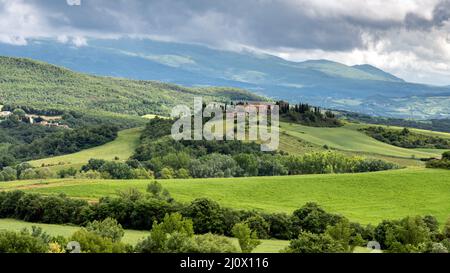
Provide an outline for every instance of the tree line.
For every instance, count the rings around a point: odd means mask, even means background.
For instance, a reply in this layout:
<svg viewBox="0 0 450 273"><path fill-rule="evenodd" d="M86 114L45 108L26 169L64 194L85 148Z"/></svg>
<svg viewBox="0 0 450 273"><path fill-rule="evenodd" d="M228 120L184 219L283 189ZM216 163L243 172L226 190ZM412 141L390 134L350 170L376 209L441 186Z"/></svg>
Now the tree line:
<svg viewBox="0 0 450 273"><path fill-rule="evenodd" d="M386 220L375 226L371 225L364 226L350 221L341 215L327 212L316 203L309 203L295 211L290 215L282 213L264 213L257 211L236 210L222 207L213 200L202 198L186 204L177 202L157 182L149 184L146 194L130 189L118 193L118 197L109 197L101 198L98 204L90 204L85 201L70 199L64 196L45 196L17 191L0 193L0 218L11 218L33 222L53 224L72 224L85 226L68 239L80 242L85 252L132 252L155 253L189 253L250 252L259 244L258 239L277 239L290 240L290 245L282 252L295 253L337 253L352 252L354 248L366 246L368 242L377 241L384 252L403 253L447 253L450 249L450 218L442 230L436 218L432 216L418 217L409 217L399 220ZM63 238L50 238L38 231L20 233L0 232L0 252L17 251L43 252L60 250L67 240ZM123 233L122 228L152 231L150 235L133 247L120 243ZM240 251L222 236L237 237L240 244ZM23 240L33 242L26 244L22 245Z"/></svg>
<svg viewBox="0 0 450 273"><path fill-rule="evenodd" d="M387 143L394 146L406 148L421 148L444 149L450 149L450 139L435 136L431 136L414 132L405 127L403 130L390 129L382 127L367 127L360 130L368 135L382 142Z"/></svg>
<svg viewBox="0 0 450 273"><path fill-rule="evenodd" d="M287 102L280 101L276 103L280 108L280 116L290 122L293 122L308 126L317 127L338 127L342 126L342 124L333 112L329 110L323 110L319 107L308 105L310 104L301 103L292 105Z"/></svg>

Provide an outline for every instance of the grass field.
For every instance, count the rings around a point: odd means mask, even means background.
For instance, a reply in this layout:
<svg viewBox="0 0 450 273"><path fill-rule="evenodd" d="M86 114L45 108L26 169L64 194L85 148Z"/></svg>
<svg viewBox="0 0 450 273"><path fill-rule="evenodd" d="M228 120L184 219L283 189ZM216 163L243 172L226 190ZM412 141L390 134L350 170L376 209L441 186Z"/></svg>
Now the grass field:
<svg viewBox="0 0 450 273"><path fill-rule="evenodd" d="M406 158L423 158L438 157L442 155L437 151L431 150L427 151L407 149L393 146L376 140L357 130L362 127L361 125L351 124L336 128L321 128L309 127L296 124L286 123L281 123L281 132L285 132L287 134L305 141L322 147L326 145L330 148L350 152L358 152L368 154L373 154L393 157Z"/></svg>
<svg viewBox="0 0 450 273"><path fill-rule="evenodd" d="M0 230L16 231L20 231L26 228L31 231L32 226L40 227L47 233L53 236L58 236L69 237L75 232L81 228L74 226L59 225L39 224L31 223L9 219L0 219ZM281 250L288 246L289 242L288 241L274 240L262 240L260 245L255 249L254 253L277 253ZM142 239L148 236L150 232L143 231L125 230L125 234L122 240L123 242L128 244L135 245ZM232 238L233 243L238 247L238 243L236 239Z"/></svg>
<svg viewBox="0 0 450 273"><path fill-rule="evenodd" d="M54 169L72 167L81 167L81 165L85 164L92 158L108 160L113 160L117 157L121 160L127 160L133 153L139 142L141 132L141 128L135 128L133 129L125 130L120 132L117 139L111 142L101 146L89 149L73 154L38 160L30 162L34 167L40 167L43 165L50 166Z"/></svg>
<svg viewBox="0 0 450 273"><path fill-rule="evenodd" d="M329 211L339 213L346 216L352 220L365 224L371 223L375 224L384 219L395 219L413 215L435 215L442 224L450 215L450 171L416 168L374 173L331 175L316 175L281 177L268 177L246 178L172 180L160 181L170 192L175 199L183 202L187 202L199 197L208 197L217 201L224 206L241 209L252 209L270 212L283 212L290 213L299 208L309 201L317 202ZM57 194L64 193L71 197L95 200L103 196L114 195L119 191L132 187L144 191L149 181L102 181L74 180L52 180L48 181L39 181L4 183L0 183L0 190L12 190L16 189L43 194Z"/></svg>

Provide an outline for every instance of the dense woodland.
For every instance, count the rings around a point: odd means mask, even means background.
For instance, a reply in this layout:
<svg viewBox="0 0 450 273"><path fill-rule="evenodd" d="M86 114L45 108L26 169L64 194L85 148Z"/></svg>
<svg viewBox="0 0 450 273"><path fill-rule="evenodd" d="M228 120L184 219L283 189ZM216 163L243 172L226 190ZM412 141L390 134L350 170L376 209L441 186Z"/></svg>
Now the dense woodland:
<svg viewBox="0 0 450 273"><path fill-rule="evenodd" d="M222 207L212 200L203 198L185 204L177 202L156 182L149 184L147 192L143 193L133 189L118 193L118 197L107 197L94 204L81 200L74 200L61 196L45 196L25 193L18 191L0 193L0 218L11 218L41 223L58 224L72 224L85 226L69 238L47 236L42 230L36 229L19 233L0 231L0 253L11 252L35 253L65 251L64 247L68 241L79 241L84 252L115 253L135 252L144 253L222 253L251 252L259 243L258 239L276 239L291 240L289 247L283 252L294 253L339 253L352 252L355 247L364 247L371 241L378 241L384 252L407 253L447 253L450 249L450 219L442 230L436 218L432 216L418 217L409 217L399 220L386 220L375 226L355 223L340 215L327 212L315 203L309 203L295 211L290 215L282 213L269 214L256 211L236 210ZM144 230L151 230L150 235L133 247L120 242L124 233L122 228ZM236 237L239 241L240 249L236 248L230 241L222 236Z"/></svg>
<svg viewBox="0 0 450 273"><path fill-rule="evenodd" d="M20 116L14 114L7 119L0 122L0 143L3 143L3 150L0 156L0 168L11 166L27 161L42 158L72 153L104 144L113 140L117 137L118 127L110 125L91 125L80 118L76 122L77 126L73 129L64 129L56 127L49 127L34 125L22 121Z"/></svg>
<svg viewBox="0 0 450 273"><path fill-rule="evenodd" d="M257 101L264 99L241 89L231 88L217 88L213 87L203 88L187 88L176 85L149 81L138 81L114 78L92 76L75 72L59 67L40 62L27 59L0 57L0 105L23 105L37 109L82 110L87 110L97 112L115 113L136 116L141 116L152 113L166 116L170 115L170 111L174 106L182 104L193 103L194 96L202 97L206 102L211 101L224 102L236 100Z"/></svg>
<svg viewBox="0 0 450 273"><path fill-rule="evenodd" d="M444 149L450 149L450 139L443 138L439 137L426 135L414 132L406 128L402 130L398 130L381 127L367 127L369 128L360 129L368 135L378 140L389 144L394 146L406 148L421 148Z"/></svg>

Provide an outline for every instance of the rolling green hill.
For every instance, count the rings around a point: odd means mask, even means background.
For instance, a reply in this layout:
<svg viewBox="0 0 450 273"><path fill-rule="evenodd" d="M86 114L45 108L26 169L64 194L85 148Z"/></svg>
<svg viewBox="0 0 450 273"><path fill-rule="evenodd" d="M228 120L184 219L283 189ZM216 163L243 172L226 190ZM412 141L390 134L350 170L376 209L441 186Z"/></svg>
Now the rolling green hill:
<svg viewBox="0 0 450 273"><path fill-rule="evenodd" d="M450 214L450 171L426 169L404 169L402 170L373 173L333 175L314 175L283 177L268 177L246 178L172 180L160 181L176 200L187 202L199 197L209 197L227 207L242 209L252 209L273 212L285 212L290 213L311 201L319 203L330 212L340 213L352 220L366 224L371 223L375 224L384 219L398 219L406 216L431 214L437 217L441 223L445 223ZM149 181L105 181L75 180L65 180L31 181L4 183L0 184L0 190L22 190L30 192L45 194L58 194L63 193L72 197L90 200L95 200L103 196L115 195L117 191L133 187L145 191Z"/></svg>
<svg viewBox="0 0 450 273"><path fill-rule="evenodd" d="M423 166L422 162L410 158L414 155L417 158L428 157L439 157L443 152L442 150L432 149L408 149L396 147L375 140L365 134L358 131L363 125L349 124L340 128L317 128L304 126L295 124L281 123L280 146L280 150L293 154L303 154L318 151L325 151L324 145L344 152L348 154L382 159L396 163L402 166ZM138 144L141 131L139 128L135 128L119 132L119 136L117 140L107 144L73 154L62 156L38 160L30 162L35 167L47 166L54 170L65 169L71 167L79 168L93 158L109 160L113 160L117 157L122 161L128 159L133 153ZM421 133L445 137L450 136L450 134L420 130Z"/></svg>
<svg viewBox="0 0 450 273"><path fill-rule="evenodd" d="M100 111L139 116L150 114L157 114L168 115L172 107L179 104L192 104L193 96L201 96L206 101L255 100L261 100L261 97L239 89L231 88L187 88L175 85L149 81L138 81L115 78L101 77L78 73L59 67L40 62L27 59L0 57L0 104L11 105L22 105L39 109L83 110Z"/></svg>
<svg viewBox="0 0 450 273"><path fill-rule="evenodd" d="M63 168L75 167L78 168L87 163L92 158L108 160L115 160L116 156L120 160L127 160L134 152L139 143L139 139L141 134L141 128L136 128L132 129L120 131L117 139L111 142L101 146L89 149L73 154L49 158L30 162L34 167L48 166L56 170Z"/></svg>
<svg viewBox="0 0 450 273"><path fill-rule="evenodd" d="M318 128L310 127L289 123L281 123L281 132L284 132L289 135L319 146L327 145L330 148L350 152L357 152L367 154L372 154L392 157L407 158L424 158L437 157L441 156L442 152L437 150L430 150L426 151L407 149L393 146L376 140L357 130L362 127L361 125L349 124L339 128Z"/></svg>

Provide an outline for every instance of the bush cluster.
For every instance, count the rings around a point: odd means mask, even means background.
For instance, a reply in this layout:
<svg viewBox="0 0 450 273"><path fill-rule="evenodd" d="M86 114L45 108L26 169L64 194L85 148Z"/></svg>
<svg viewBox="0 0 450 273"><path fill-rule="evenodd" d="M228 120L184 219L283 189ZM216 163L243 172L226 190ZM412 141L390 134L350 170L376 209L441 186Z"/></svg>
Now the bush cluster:
<svg viewBox="0 0 450 273"><path fill-rule="evenodd" d="M427 168L431 168L444 169L450 170L450 152L445 152L440 160L432 160L427 162Z"/></svg>

